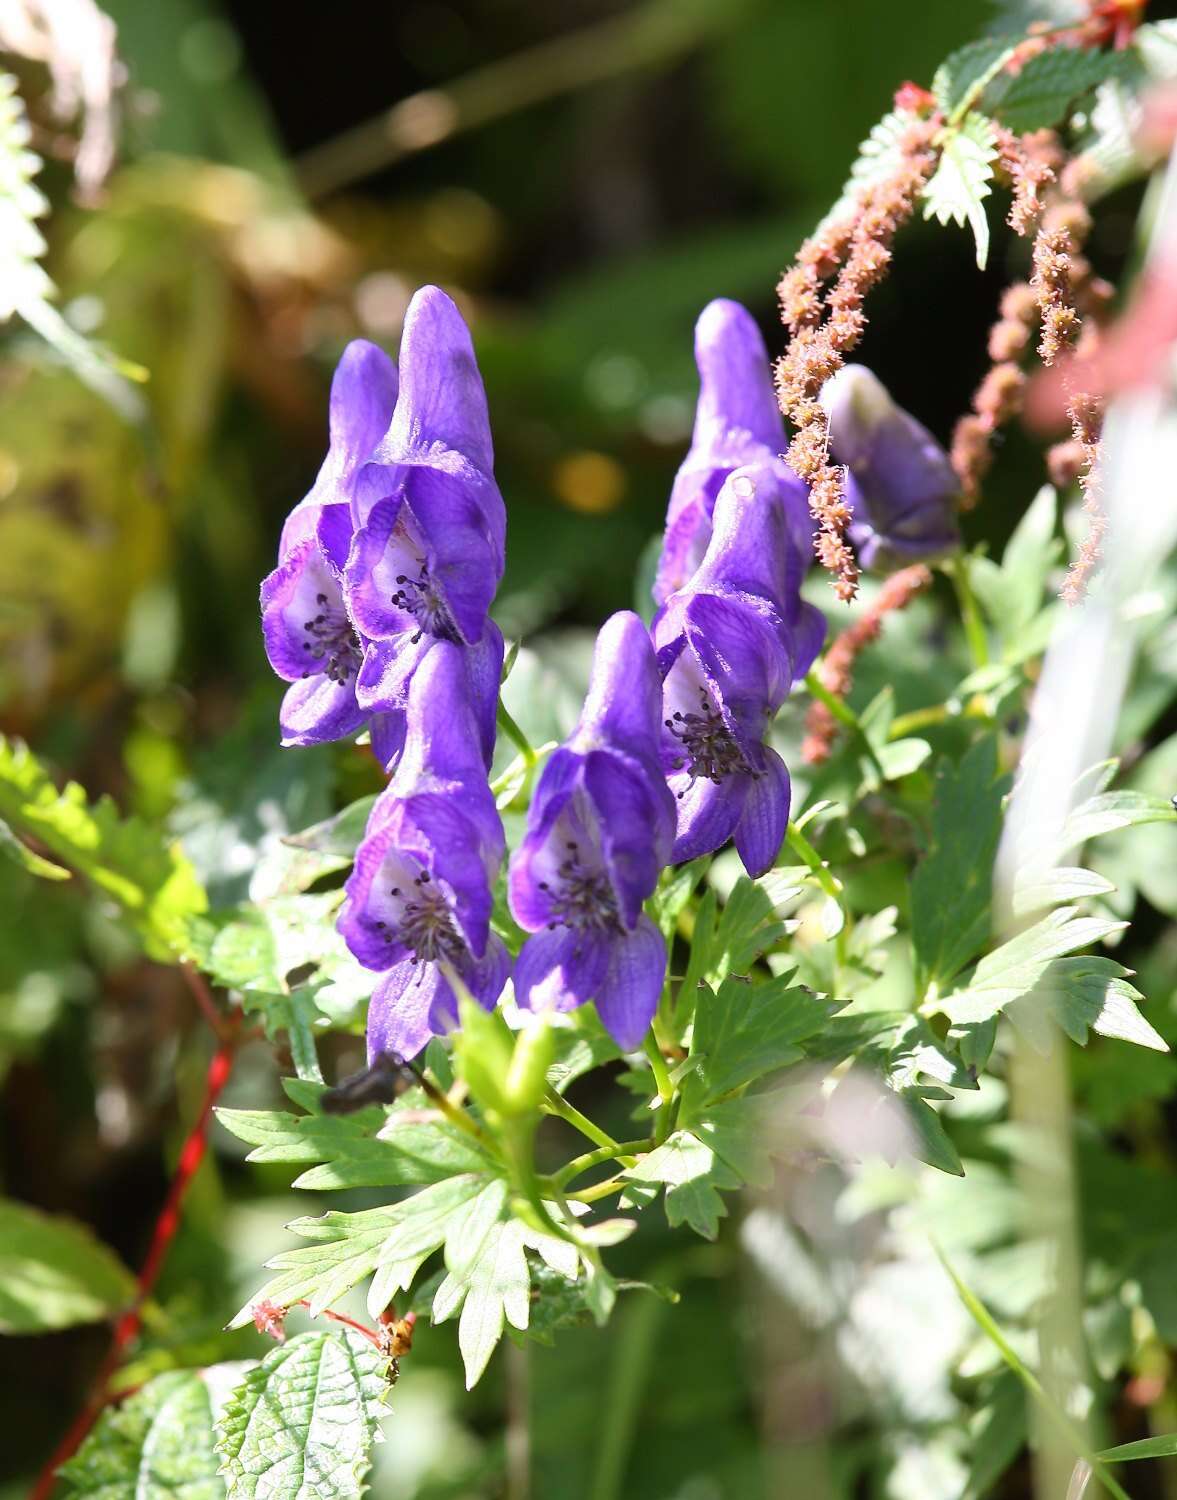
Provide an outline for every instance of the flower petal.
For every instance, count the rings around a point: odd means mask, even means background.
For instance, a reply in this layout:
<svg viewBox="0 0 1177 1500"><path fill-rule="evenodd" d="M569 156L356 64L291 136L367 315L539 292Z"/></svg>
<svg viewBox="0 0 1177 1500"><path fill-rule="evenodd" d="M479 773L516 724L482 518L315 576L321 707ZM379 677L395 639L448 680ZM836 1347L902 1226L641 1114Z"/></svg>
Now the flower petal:
<svg viewBox="0 0 1177 1500"><path fill-rule="evenodd" d="M597 813L603 855L624 927L631 929L637 921L644 901L652 895L661 869L667 862L674 839L676 814L675 801L662 776L612 750L594 750L585 759L584 785Z"/></svg>
<svg viewBox="0 0 1177 1500"><path fill-rule="evenodd" d="M529 936L516 960L513 983L517 1002L521 1007L534 1011L567 1011L594 999L608 972L611 939L605 934L579 931L563 926Z"/></svg>
<svg viewBox="0 0 1177 1500"><path fill-rule="evenodd" d="M789 774L779 755L772 748L765 747L761 771L749 784L740 817L734 832L735 845L748 875L755 878L765 873L775 863L786 834L791 802L791 784Z"/></svg>
<svg viewBox="0 0 1177 1500"><path fill-rule="evenodd" d="M344 738L359 731L363 726L366 717L356 703L353 683L337 683L321 673L293 683L284 696L279 715L283 746L309 746Z"/></svg>
<svg viewBox="0 0 1177 1500"><path fill-rule="evenodd" d="M435 964L414 963L407 958L385 973L374 989L369 1006L367 1022L367 1054L369 1066L383 1055L408 1060L414 1058L437 1031L433 1020L435 1009L445 1004L443 992L448 996L449 988Z"/></svg>
<svg viewBox="0 0 1177 1500"><path fill-rule="evenodd" d="M649 919L643 916L632 932L615 938L610 947L610 958L607 976L596 996L596 1008L606 1029L624 1052L640 1047L656 1011L666 972L667 953L663 936Z"/></svg>
<svg viewBox="0 0 1177 1500"><path fill-rule="evenodd" d="M600 629L595 645L590 681L575 740L586 748L602 743L621 749L639 761L656 762L661 718L661 681L658 664L648 631L639 617L631 611L621 611L610 617Z"/></svg>
<svg viewBox="0 0 1177 1500"><path fill-rule="evenodd" d="M731 838L739 821L752 777L746 773L733 773L718 783L699 778L692 783L685 771L668 776L669 787L677 799L677 835L671 854L671 863L683 863L719 848Z"/></svg>

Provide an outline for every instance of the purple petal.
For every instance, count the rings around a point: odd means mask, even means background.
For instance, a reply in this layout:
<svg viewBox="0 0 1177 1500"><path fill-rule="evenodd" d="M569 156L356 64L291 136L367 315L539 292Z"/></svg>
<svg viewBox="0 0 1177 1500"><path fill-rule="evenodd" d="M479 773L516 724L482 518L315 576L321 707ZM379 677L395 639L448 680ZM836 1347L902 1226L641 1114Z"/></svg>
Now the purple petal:
<svg viewBox="0 0 1177 1500"><path fill-rule="evenodd" d="M456 476L431 466L411 468L404 495L425 543L429 567L457 629L469 644L479 639L504 568L505 509L494 481Z"/></svg>
<svg viewBox="0 0 1177 1500"><path fill-rule="evenodd" d="M356 682L356 699L367 712L403 712L408 696L409 686L416 671L431 649L438 643L434 638L406 631L392 638L370 642L366 647Z"/></svg>
<svg viewBox="0 0 1177 1500"><path fill-rule="evenodd" d="M763 751L763 763L759 774L751 781L744 803L743 810L734 832L735 845L748 874L754 878L764 874L775 863L786 834L791 800L791 786L789 774L779 755L767 746Z"/></svg>
<svg viewBox="0 0 1177 1500"><path fill-rule="evenodd" d="M434 964L414 964L406 959L385 973L374 989L369 1006L367 1022L367 1056L370 1065L384 1054L406 1060L414 1058L436 1032L432 1017L443 990L448 993L449 988Z"/></svg>
<svg viewBox="0 0 1177 1500"><path fill-rule="evenodd" d="M788 621L792 633L794 649L792 673L794 683L802 680L809 671L824 645L828 625L821 610L808 602L803 602L798 599Z"/></svg>
<svg viewBox="0 0 1177 1500"><path fill-rule="evenodd" d="M422 550L411 537L401 514L401 499L383 500L370 511L366 522L354 533L344 572L344 589L350 611L359 628L371 640L384 640L418 632L416 618L399 603L392 603L402 589L397 580L400 575L415 576L422 564Z"/></svg>
<svg viewBox="0 0 1177 1500"><path fill-rule="evenodd" d="M758 443L778 452L784 448L784 430L772 382L768 354L758 326L744 306L727 299L715 299L703 311L695 327L695 350L700 382L693 447L707 447L728 456L747 443Z"/></svg>
<svg viewBox="0 0 1177 1500"><path fill-rule="evenodd" d="M661 775L610 750L591 751L585 759L584 785L598 815L603 854L624 926L630 930L639 918L643 903L654 891L660 870L666 865L675 836L675 800Z"/></svg>
<svg viewBox="0 0 1177 1500"><path fill-rule="evenodd" d="M590 681L575 740L587 746L602 743L621 749L638 760L656 761L661 717L661 680L653 646L645 625L634 612L624 611L612 615L599 630L595 645Z"/></svg>
<svg viewBox="0 0 1177 1500"><path fill-rule="evenodd" d="M770 465L738 469L727 479L716 500L711 539L705 556L691 582L691 590L734 591L762 598L783 612L784 601L800 584L796 550L791 546L784 503L781 497L778 475Z"/></svg>
<svg viewBox="0 0 1177 1500"><path fill-rule="evenodd" d="M789 640L782 624L744 602L701 593L690 599L684 613L684 629L689 651L695 657L725 719L740 738L759 741L768 720L778 710L790 690L793 674Z"/></svg>
<svg viewBox="0 0 1177 1500"><path fill-rule="evenodd" d="M427 775L448 779L469 778L473 785L486 786L485 743L488 713L486 700L496 688L502 660L502 639L497 630L488 633L478 648L466 648L444 641L435 641L417 664L406 689L409 713L405 752L397 778L408 783Z"/></svg>
<svg viewBox="0 0 1177 1500"><path fill-rule="evenodd" d="M562 859L563 840L589 836L580 825L576 802L583 776L584 756L562 746L550 756L541 773L532 801L524 837L511 856L508 880L509 904L516 922L526 931L537 931L547 926L553 918L552 893L556 868Z"/></svg>
<svg viewBox="0 0 1177 1500"><path fill-rule="evenodd" d="M336 683L324 674L317 674L291 685L284 696L279 715L283 746L308 746L338 740L358 732L364 726L365 716L356 703L353 683Z"/></svg>
<svg viewBox="0 0 1177 1500"><path fill-rule="evenodd" d="M578 931L564 926L538 933L526 941L516 961L513 980L516 999L521 1007L534 1011L568 1011L593 999L604 982L609 968L611 938L600 933Z"/></svg>
<svg viewBox="0 0 1177 1500"><path fill-rule="evenodd" d="M650 920L643 916L632 932L615 938L611 945L608 973L596 996L596 1004L602 1023L623 1051L631 1051L640 1046L656 1011L665 976L667 955L662 935Z"/></svg>
<svg viewBox="0 0 1177 1500"><path fill-rule="evenodd" d="M262 583L260 592L265 646L272 668L287 681L297 681L323 667L323 659L315 654L321 642L320 634L307 627L325 613L338 627L341 635L346 635L348 626L343 598L338 581L315 541L308 538L297 545L280 566L271 572Z"/></svg>
<svg viewBox="0 0 1177 1500"><path fill-rule="evenodd" d="M405 712L403 708L395 708L370 715L369 722L371 748L374 756L386 773L391 774L403 751L406 731Z"/></svg>
<svg viewBox="0 0 1177 1500"><path fill-rule="evenodd" d="M718 849L731 838L739 821L752 778L748 773L735 772L717 783L700 777L692 783L688 774L683 772L669 774L668 783L677 800L678 815L676 840L671 853L671 863L683 863Z"/></svg>
<svg viewBox="0 0 1177 1500"><path fill-rule="evenodd" d="M424 286L416 292L407 310L399 353L400 392L389 435L389 446L402 455L442 446L456 451L485 475L493 470L493 449L485 391L466 324L452 299L437 286Z"/></svg>

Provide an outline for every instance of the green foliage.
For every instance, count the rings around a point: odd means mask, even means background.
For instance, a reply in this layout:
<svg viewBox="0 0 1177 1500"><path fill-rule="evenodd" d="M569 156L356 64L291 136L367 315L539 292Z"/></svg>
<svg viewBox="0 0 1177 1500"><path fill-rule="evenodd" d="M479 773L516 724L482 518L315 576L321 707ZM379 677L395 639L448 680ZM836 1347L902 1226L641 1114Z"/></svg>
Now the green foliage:
<svg viewBox="0 0 1177 1500"><path fill-rule="evenodd" d="M82 787L70 781L60 793L46 770L24 744L0 737L0 817L17 833L33 838L54 856L114 899L142 940L148 955L157 959L172 960L185 951L191 919L206 908L206 898L191 865L178 848L167 843L158 832L137 818L122 818L109 797L90 804Z"/></svg>
<svg viewBox="0 0 1177 1500"><path fill-rule="evenodd" d="M996 743L991 737L978 739L956 766L942 761L937 775L930 848L911 881L912 935L920 986L943 985L983 949L989 937L993 863L1001 828L1001 807L1009 779L997 775Z"/></svg>
<svg viewBox="0 0 1177 1500"><path fill-rule="evenodd" d="M378 1440L386 1387L385 1360L372 1343L350 1331L305 1333L272 1350L229 1397L218 1420L216 1452L220 1455L229 1500L262 1496L290 1500L309 1493L327 1500L349 1500L362 1494L373 1442Z"/></svg>
<svg viewBox="0 0 1177 1500"><path fill-rule="evenodd" d="M71 1220L46 1214L8 1198L0 1199L0 1333L30 1334L99 1321L121 1310L134 1295L135 1281L111 1251L94 1238L87 1229Z"/></svg>
<svg viewBox="0 0 1177 1500"><path fill-rule="evenodd" d="M967 224L972 230L976 244L976 259L979 270L985 268L989 247L989 226L984 200L990 194L997 151L992 122L983 114L973 110L966 114L958 127L952 127L942 145L937 169L923 191L924 219L934 218L942 225L954 222L963 227Z"/></svg>
<svg viewBox="0 0 1177 1500"><path fill-rule="evenodd" d="M990 82L984 96L985 108L1010 129L1018 133L1054 127L1064 120L1075 101L1108 79L1122 75L1132 64L1125 54L1056 46L1025 59L1015 73L1002 75Z"/></svg>
<svg viewBox="0 0 1177 1500"><path fill-rule="evenodd" d="M229 1384L240 1378L241 1366L222 1365L203 1370L174 1371L158 1375L127 1400L105 1411L79 1451L60 1471L72 1494L92 1500L138 1500L142 1497L174 1496L179 1500L224 1500L226 1489L215 1450L214 1421Z"/></svg>
<svg viewBox="0 0 1177 1500"><path fill-rule="evenodd" d="M684 1081L684 1108L696 1103L706 1108L730 1093L801 1059L805 1054L797 1044L820 1030L836 1007L829 1001L782 978L754 984L729 976L715 992L703 984L697 999L690 1055L696 1065Z"/></svg>
<svg viewBox="0 0 1177 1500"><path fill-rule="evenodd" d="M836 201L823 220L823 225L833 223L846 216L853 208L862 191L891 177L902 163L903 157L901 142L911 122L903 113L893 110L884 115L872 128L868 136L860 144L849 176Z"/></svg>
<svg viewBox="0 0 1177 1500"><path fill-rule="evenodd" d="M937 69L932 82L932 91L943 114L951 121L971 105L1010 57L1016 46L1007 35L981 38L953 52Z"/></svg>

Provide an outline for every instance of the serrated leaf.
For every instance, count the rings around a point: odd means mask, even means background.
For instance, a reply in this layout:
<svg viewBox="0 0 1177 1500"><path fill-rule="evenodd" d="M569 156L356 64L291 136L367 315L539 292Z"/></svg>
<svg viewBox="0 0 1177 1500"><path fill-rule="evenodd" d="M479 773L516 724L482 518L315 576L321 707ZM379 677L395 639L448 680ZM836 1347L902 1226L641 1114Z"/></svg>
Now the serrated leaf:
<svg viewBox="0 0 1177 1500"><path fill-rule="evenodd" d="M1075 907L1059 908L980 960L967 986L938 1002L938 1008L956 1025L987 1020L1022 995L1027 995L1043 982L1052 963L1123 929L1127 924L1102 917L1081 915Z"/></svg>
<svg viewBox="0 0 1177 1500"><path fill-rule="evenodd" d="M287 1226L291 1232L311 1243L275 1255L266 1265L282 1273L268 1282L232 1320L231 1328L249 1324L253 1304L264 1299L284 1308L306 1298L313 1313L333 1304L379 1266L383 1248L393 1235L407 1236L413 1223L427 1224L433 1250L442 1244L450 1218L485 1187L486 1178L475 1174L462 1174L428 1186L395 1204L355 1213L330 1212L320 1217L299 1219Z"/></svg>
<svg viewBox="0 0 1177 1500"><path fill-rule="evenodd" d="M1169 798L1138 791L1123 790L1101 793L1084 801L1068 815L1058 847L1065 851L1079 847L1093 837L1133 826L1151 823L1177 823L1177 809Z"/></svg>
<svg viewBox="0 0 1177 1500"><path fill-rule="evenodd" d="M226 1490L214 1444L214 1422L219 1404L215 1395L225 1375L239 1376L242 1366L214 1366L207 1370L170 1371L156 1377L121 1404L107 1408L76 1455L59 1471L74 1495L100 1500L156 1500L169 1495L181 1500L225 1500Z"/></svg>
<svg viewBox="0 0 1177 1500"><path fill-rule="evenodd" d="M297 833L287 835L281 840L285 845L320 855L326 860L338 860L337 869L351 861L366 829L368 817L377 799L374 794L359 799L332 816Z"/></svg>
<svg viewBox="0 0 1177 1500"><path fill-rule="evenodd" d="M1017 133L1053 127L1064 121L1074 101L1105 81L1122 75L1131 70L1134 60L1122 53L1056 46L1025 59L1016 72L995 80L986 91L984 105L1007 127Z"/></svg>
<svg viewBox="0 0 1177 1500"><path fill-rule="evenodd" d="M56 857L114 899L140 937L149 956L168 962L186 951L189 922L207 906L204 890L178 845L169 844L159 832L138 818L122 818L109 797L90 804L82 787L70 781L60 793L45 768L23 743L0 737L0 817L15 833L34 838Z"/></svg>
<svg viewBox="0 0 1177 1500"><path fill-rule="evenodd" d="M300 1116L281 1111L217 1110L219 1122L235 1136L253 1147L246 1160L310 1164L310 1169L294 1180L294 1186L312 1190L429 1184L460 1173L486 1170L491 1163L475 1142L430 1110L422 1092L416 1089L387 1111L378 1107L342 1116L315 1114Z"/></svg>
<svg viewBox="0 0 1177 1500"><path fill-rule="evenodd" d="M1046 1004L1069 1037L1080 1045L1086 1045L1089 1028L1101 1035L1131 1042L1155 1051L1169 1051L1167 1044L1139 1011L1138 1004L1144 998L1127 980L1130 971L1106 957L1089 957L1055 959L1025 999L1014 1003L1009 1010L1010 1019L1018 1019L1021 1005Z"/></svg>
<svg viewBox="0 0 1177 1500"><path fill-rule="evenodd" d="M467 1389L471 1389L481 1376L503 1332L505 1322L519 1330L527 1329L530 1309L530 1279L524 1248L528 1232L520 1220L503 1218L507 1205L507 1185L500 1181L487 1184L450 1223L446 1239L445 1258L449 1274L438 1289L433 1306L434 1322L443 1322L460 1311L459 1344L465 1367Z"/></svg>
<svg viewBox="0 0 1177 1500"><path fill-rule="evenodd" d="M902 164L904 158L901 143L910 126L910 116L892 110L873 126L868 136L860 145L849 176L833 206L824 217L816 232L820 234L825 227L844 218L853 210L862 191L892 176Z"/></svg>
<svg viewBox="0 0 1177 1500"><path fill-rule="evenodd" d="M907 1119L914 1133L913 1147L917 1157L931 1166L950 1175L964 1177L964 1170L957 1150L947 1133L938 1113L928 1102L929 1097L940 1098L945 1097L936 1091L910 1087L896 1090L896 1095L902 1102Z"/></svg>
<svg viewBox="0 0 1177 1500"><path fill-rule="evenodd" d="M30 874L42 879L57 881L69 880L72 876L69 870L42 857L18 839L8 824L0 820L0 853Z"/></svg>
<svg viewBox="0 0 1177 1500"><path fill-rule="evenodd" d="M384 1408L386 1361L372 1343L352 1331L318 1332L303 1333L271 1351L230 1396L217 1424L217 1446L230 1500L297 1500L309 1495L319 1500L350 1500L361 1495Z"/></svg>
<svg viewBox="0 0 1177 1500"><path fill-rule="evenodd" d="M787 977L756 983L729 978L715 991L703 986L698 993L690 1055L699 1059L697 1070L687 1079L685 1096L704 1106L774 1070L799 1060L804 1054L796 1044L819 1031L836 1008L832 1002L794 984Z"/></svg>
<svg viewBox="0 0 1177 1500"><path fill-rule="evenodd" d="M932 91L943 114L950 119L966 101L971 102L1016 50L1017 43L1008 36L989 36L969 43L950 54L934 73Z"/></svg>
<svg viewBox="0 0 1177 1500"><path fill-rule="evenodd" d="M993 865L1001 829L1001 806L1008 779L998 776L995 740L989 737L976 741L956 767L946 760L939 766L934 797L931 848L914 873L911 889L913 942L920 984L946 983L983 948L989 936Z"/></svg>
<svg viewBox="0 0 1177 1500"><path fill-rule="evenodd" d="M713 1239L718 1235L719 1221L728 1212L719 1190L739 1188L742 1184L739 1175L730 1168L712 1146L701 1140L691 1131L680 1130L673 1133L664 1144L645 1156L625 1174L628 1180L665 1186L665 1212L672 1228L685 1223L705 1238Z"/></svg>
<svg viewBox="0 0 1177 1500"><path fill-rule="evenodd" d="M135 1280L114 1254L77 1221L50 1215L10 1199L0 1199L0 1333L31 1334L98 1321L122 1309L134 1296Z"/></svg>
<svg viewBox="0 0 1177 1500"><path fill-rule="evenodd" d="M1015 879L1012 900L1012 909L1015 916L1025 916L1042 909L1072 901L1104 895L1115 890L1115 886L1096 872L1078 867L1059 867L1048 871L1037 872L1032 868L1019 871Z"/></svg>
<svg viewBox="0 0 1177 1500"><path fill-rule="evenodd" d="M758 960L785 936L786 926L777 913L779 892L769 876L758 882L741 875L732 888L723 907L719 909L714 889L706 890L697 909L689 959L681 990L683 997L691 998L698 983L702 980L716 989L731 975L747 975Z"/></svg>
<svg viewBox="0 0 1177 1500"><path fill-rule="evenodd" d="M994 163L998 154L992 123L977 111L970 111L957 128L951 130L942 146L937 169L923 191L924 219L935 218L942 226L954 221L963 228L967 223L975 235L977 268L985 269L989 245L989 228L984 199L990 194Z"/></svg>

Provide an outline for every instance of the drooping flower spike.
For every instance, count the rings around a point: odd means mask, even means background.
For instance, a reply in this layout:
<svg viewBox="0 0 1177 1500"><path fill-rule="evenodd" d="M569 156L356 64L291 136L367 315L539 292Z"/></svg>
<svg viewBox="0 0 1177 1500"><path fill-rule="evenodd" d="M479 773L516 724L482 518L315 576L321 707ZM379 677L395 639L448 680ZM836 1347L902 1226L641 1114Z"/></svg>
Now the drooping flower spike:
<svg viewBox="0 0 1177 1500"><path fill-rule="evenodd" d="M328 453L311 490L286 519L280 542L278 567L264 580L261 590L264 641L274 672L291 684L279 712L283 745L306 745L339 738L360 730L367 716L356 700L356 683L366 644L346 609L341 581L352 534L351 506L357 474L390 421L397 394L397 371L391 360L376 346L360 339L346 346L331 387Z"/></svg>
<svg viewBox="0 0 1177 1500"><path fill-rule="evenodd" d="M955 509L960 486L946 453L926 427L896 403L878 378L863 365L847 365L824 384L820 400L828 416L830 456L849 471L845 497L853 515L849 533L863 567L888 570L949 552L960 544Z"/></svg>
<svg viewBox="0 0 1177 1500"><path fill-rule="evenodd" d="M457 1000L441 966L448 963L479 1002L492 1009L510 973L510 959L500 940L490 932L491 886L504 854L503 830L486 778L481 744L461 646L441 641L425 655L409 687L404 750L392 780L374 806L349 879L337 926L360 963L382 974L370 1001L367 1029L368 1063L386 1054L413 1058L431 1037L452 1029L457 1023Z"/></svg>
<svg viewBox="0 0 1177 1500"><path fill-rule="evenodd" d="M806 487L780 456L786 444L764 341L752 316L735 301L716 299L703 310L695 329L695 350L700 382L692 445L676 477L669 502L664 541L653 593L658 604L687 584L702 559L710 538L714 504L724 482L735 469L748 465L771 466L777 474L779 498L785 509L789 536L804 568L811 558L813 526L809 516Z"/></svg>
<svg viewBox="0 0 1177 1500"><path fill-rule="evenodd" d="M788 571L789 540L782 506L772 503L773 469L740 469L726 481L715 504L713 535L703 560L688 586L671 596L653 620L652 632L663 677L662 765L677 803L677 833L671 858L676 864L713 851L732 837L749 875L761 875L775 860L786 832L791 798L790 777L779 755L763 743L767 729L791 688L801 664L820 648L821 634L810 613L791 614L777 594L778 579Z"/></svg>
<svg viewBox="0 0 1177 1500"><path fill-rule="evenodd" d="M516 962L514 985L519 1004L533 1010L568 1010L592 1000L612 1037L626 1050L638 1047L654 1015L665 974L666 950L661 934L641 910L669 856L674 834L674 805L658 763L660 681L650 638L637 615L624 611L611 617L598 634L589 690L577 730L544 766L529 812L525 836L511 860L509 883L510 906L518 924L531 934Z"/></svg>
<svg viewBox="0 0 1177 1500"><path fill-rule="evenodd" d="M406 315L399 357L400 390L391 424L357 478L354 507L356 528L345 570L345 590L354 620L368 639L393 643L396 653L414 656L430 637L476 646L483 640L488 610L504 568L505 508L493 474L493 452L485 392L466 325L453 301L437 287L427 286L416 292Z"/></svg>

